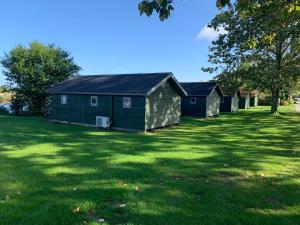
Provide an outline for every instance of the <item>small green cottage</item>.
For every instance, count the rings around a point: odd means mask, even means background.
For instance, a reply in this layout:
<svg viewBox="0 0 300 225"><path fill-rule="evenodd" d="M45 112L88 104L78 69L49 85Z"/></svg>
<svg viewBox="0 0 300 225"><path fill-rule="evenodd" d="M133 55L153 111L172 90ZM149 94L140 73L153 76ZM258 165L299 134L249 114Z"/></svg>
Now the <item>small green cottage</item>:
<svg viewBox="0 0 300 225"><path fill-rule="evenodd" d="M258 91L251 91L250 94L250 107L257 107L258 105Z"/></svg>
<svg viewBox="0 0 300 225"><path fill-rule="evenodd" d="M221 89L217 82L191 82L189 83L181 83L182 86L186 92L187 92L188 96L182 98L182 110L183 116L202 117L211 117L219 115L220 111L220 98L224 97Z"/></svg>
<svg viewBox="0 0 300 225"><path fill-rule="evenodd" d="M240 91L239 105L239 109L246 109L250 108L250 97L249 92L245 91Z"/></svg>
<svg viewBox="0 0 300 225"><path fill-rule="evenodd" d="M56 122L83 124L98 127L110 127L117 129L144 131L180 123L181 109L181 99L186 93L176 79L172 73L152 73L150 74L140 74L106 75L80 76L65 81L54 86L48 90L52 97L52 110L50 120Z"/></svg>
<svg viewBox="0 0 300 225"><path fill-rule="evenodd" d="M221 102L220 111L223 112L235 112L238 110L239 106L239 100L241 96L239 88L231 87L226 87L222 86L221 88L224 94L224 96L225 97L221 98Z"/></svg>

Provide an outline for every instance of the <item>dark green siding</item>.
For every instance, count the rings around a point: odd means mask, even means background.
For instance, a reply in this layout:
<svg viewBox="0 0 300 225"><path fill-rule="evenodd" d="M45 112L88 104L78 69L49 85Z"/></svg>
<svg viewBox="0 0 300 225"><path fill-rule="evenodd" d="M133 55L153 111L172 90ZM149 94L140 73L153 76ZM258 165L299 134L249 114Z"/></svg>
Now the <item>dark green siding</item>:
<svg viewBox="0 0 300 225"><path fill-rule="evenodd" d="M206 117L206 99L208 99L204 96L197 96L196 99L196 104L191 104L189 99L196 96L189 96L187 97L183 97L182 100L182 112L183 116L202 117Z"/></svg>
<svg viewBox="0 0 300 225"><path fill-rule="evenodd" d="M113 122L112 126L115 128L118 128L134 130L145 131L145 97L141 96L113 96ZM123 97L131 97L131 108L123 108Z"/></svg>
<svg viewBox="0 0 300 225"><path fill-rule="evenodd" d="M239 102L239 109L248 109L250 106L250 98L248 97L240 97Z"/></svg>
<svg viewBox="0 0 300 225"><path fill-rule="evenodd" d="M153 93L147 97L146 102L146 109L145 122L146 130L167 126L179 123L181 114L181 97L175 89L169 82L165 82Z"/></svg>
<svg viewBox="0 0 300 225"><path fill-rule="evenodd" d="M61 95L53 95L53 119L58 120L72 122L80 122L80 104L78 104L80 101L80 96L78 95L66 95L67 97L67 104L61 104Z"/></svg>
<svg viewBox="0 0 300 225"><path fill-rule="evenodd" d="M81 123L95 125L96 121L96 116L102 116L111 117L112 115L112 96L97 96L98 98L98 106L91 106L90 104L90 100L91 96L89 95L81 95ZM92 95L95 96L97 95Z"/></svg>
<svg viewBox="0 0 300 225"><path fill-rule="evenodd" d="M258 101L258 97L256 96L254 96L250 98L250 106L253 107L257 107L258 103L257 105Z"/></svg>
<svg viewBox="0 0 300 225"><path fill-rule="evenodd" d="M223 112L232 112L232 105L233 97L229 96L224 96L223 98L223 102L220 103L220 111Z"/></svg>
<svg viewBox="0 0 300 225"><path fill-rule="evenodd" d="M96 116L107 116L111 117L112 113L112 96L98 96L98 106L90 106L90 95L67 95L67 104L61 104L61 94L53 94L53 107L52 111L53 113L52 117L54 120L58 120L70 122L74 122L92 125L95 125L96 121Z"/></svg>

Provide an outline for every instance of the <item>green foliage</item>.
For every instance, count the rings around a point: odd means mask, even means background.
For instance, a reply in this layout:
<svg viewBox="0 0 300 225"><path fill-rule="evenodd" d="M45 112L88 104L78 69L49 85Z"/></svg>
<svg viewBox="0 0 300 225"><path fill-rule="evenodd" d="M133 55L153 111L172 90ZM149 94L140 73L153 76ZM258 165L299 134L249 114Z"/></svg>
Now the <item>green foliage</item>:
<svg viewBox="0 0 300 225"><path fill-rule="evenodd" d="M138 8L140 12L141 15L145 13L148 17L151 16L154 11L156 11L159 16L160 20L163 21L169 18L171 14L171 13L174 9L174 0L144 0L139 3ZM278 0L282 3L281 6L288 12L294 11L296 12L300 11L300 7L299 2L298 0ZM264 1L258 0L237 0L236 4L238 9L242 10L250 6L253 6L259 3L259 4ZM221 9L227 6L231 9L232 5L231 0L216 0L216 6L220 9Z"/></svg>
<svg viewBox="0 0 300 225"><path fill-rule="evenodd" d="M143 1L139 3L138 7L141 15L145 13L148 17L152 15L153 11L155 10L159 15L160 20L162 21L166 19L170 16L171 11L175 10L172 4L172 0L143 0Z"/></svg>
<svg viewBox="0 0 300 225"><path fill-rule="evenodd" d="M81 68L75 64L69 52L66 51L54 45L46 45L36 42L30 43L28 48L20 45L13 49L8 53L6 53L4 58L1 62L4 69L3 72L13 91L28 103L33 111L40 111L44 108L47 95L47 89L53 85L75 75Z"/></svg>
<svg viewBox="0 0 300 225"><path fill-rule="evenodd" d="M4 199L7 194L11 199L0 203L1 224L10 225L43 225L47 224L56 225L61 224L68 225L99 224L98 219L103 218L107 224L140 225L197 225L238 225L295 225L299 223L300 201L300 185L299 138L300 128L299 117L294 110L294 106L280 107L281 116L270 116L266 106L235 113L229 113L213 119L202 119L184 118L180 125L147 134L141 133L110 131L103 131L88 127L53 124L37 117L22 117L0 116L0 199Z"/></svg>
<svg viewBox="0 0 300 225"><path fill-rule="evenodd" d="M285 100L281 100L280 103L281 106L287 106L291 103L289 101Z"/></svg>
<svg viewBox="0 0 300 225"><path fill-rule="evenodd" d="M10 92L10 90L8 86L4 85L2 86L0 86L0 93L5 93Z"/></svg>
<svg viewBox="0 0 300 225"><path fill-rule="evenodd" d="M220 35L218 39L212 43L210 49L209 62L217 66L208 70L221 73L217 78L222 81L234 82L244 86L251 90L256 89L271 92L273 97L272 110L273 114L277 112L278 100L283 93L289 93L300 77L300 69L299 65L300 55L300 37L299 33L300 29L300 14L295 13L291 13L286 9L290 6L285 0L278 1L253 1L251 5L246 7L241 10L236 4L227 10L219 14L214 18L209 26L215 29L223 26L227 33Z"/></svg>

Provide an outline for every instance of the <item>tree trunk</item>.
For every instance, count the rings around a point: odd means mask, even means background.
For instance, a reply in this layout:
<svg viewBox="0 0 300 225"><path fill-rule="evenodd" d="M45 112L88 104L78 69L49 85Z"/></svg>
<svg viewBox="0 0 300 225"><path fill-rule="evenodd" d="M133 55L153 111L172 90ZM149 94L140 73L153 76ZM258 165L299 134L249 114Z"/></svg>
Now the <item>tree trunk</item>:
<svg viewBox="0 0 300 225"><path fill-rule="evenodd" d="M276 114L278 114L279 100L279 91L277 88L276 90L272 90L272 98L271 109L271 113Z"/></svg>

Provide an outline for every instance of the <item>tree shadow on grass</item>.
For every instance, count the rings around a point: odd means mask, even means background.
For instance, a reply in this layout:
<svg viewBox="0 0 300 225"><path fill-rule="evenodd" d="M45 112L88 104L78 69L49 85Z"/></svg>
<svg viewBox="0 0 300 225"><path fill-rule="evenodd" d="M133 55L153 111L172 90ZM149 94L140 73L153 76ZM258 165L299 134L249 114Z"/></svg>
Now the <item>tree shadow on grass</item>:
<svg viewBox="0 0 300 225"><path fill-rule="evenodd" d="M104 218L108 224L274 224L298 224L300 214L299 167L299 141L296 134L300 132L300 127L293 124L298 119L291 113L282 114L278 117L269 117L265 111L245 111L235 114L227 114L222 117L213 119L200 119L184 118L182 125L147 134L138 134L112 131L106 132L83 127L51 124L36 118L0 117L0 195L10 194L11 200L0 204L0 221L6 224L83 224L83 221L96 221L100 218ZM79 207L79 212L72 211ZM15 194L20 190L22 195ZM137 186L141 191L136 191Z"/></svg>

